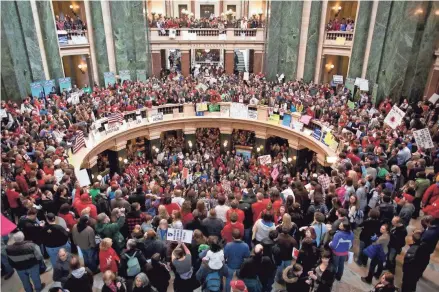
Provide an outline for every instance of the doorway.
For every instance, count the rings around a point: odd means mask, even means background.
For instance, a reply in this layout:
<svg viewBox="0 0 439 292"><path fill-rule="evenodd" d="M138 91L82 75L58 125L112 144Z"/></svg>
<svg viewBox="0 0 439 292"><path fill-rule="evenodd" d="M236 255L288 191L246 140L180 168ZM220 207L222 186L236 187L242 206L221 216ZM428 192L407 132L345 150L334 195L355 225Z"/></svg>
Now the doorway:
<svg viewBox="0 0 439 292"><path fill-rule="evenodd" d="M210 18L211 15L214 15L215 7L215 5L200 5L200 17L203 18Z"/></svg>
<svg viewBox="0 0 439 292"><path fill-rule="evenodd" d="M167 55L166 68L170 70L171 71L181 71L181 51L178 49L168 49L167 51Z"/></svg>
<svg viewBox="0 0 439 292"><path fill-rule="evenodd" d="M188 9L188 5L186 4L179 4L178 6L179 18L184 18L186 15L181 12L183 11L187 11Z"/></svg>
<svg viewBox="0 0 439 292"><path fill-rule="evenodd" d="M75 85L79 88L87 87L89 86L93 86L90 57L89 55L72 55L68 56L63 56L62 59L64 69L65 77L70 77L72 86Z"/></svg>

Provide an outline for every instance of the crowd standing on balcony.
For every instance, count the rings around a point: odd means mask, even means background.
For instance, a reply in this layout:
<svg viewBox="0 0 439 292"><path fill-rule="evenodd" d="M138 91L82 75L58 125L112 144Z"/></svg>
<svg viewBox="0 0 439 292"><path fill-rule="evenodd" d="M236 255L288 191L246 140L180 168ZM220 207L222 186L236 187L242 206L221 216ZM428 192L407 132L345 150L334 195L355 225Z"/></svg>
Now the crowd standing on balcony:
<svg viewBox="0 0 439 292"><path fill-rule="evenodd" d="M326 30L329 31L342 31L353 32L354 30L354 20L348 17L349 18L342 18L341 20L337 18L333 19L335 20L330 20L328 24L326 26Z"/></svg>
<svg viewBox="0 0 439 292"><path fill-rule="evenodd" d="M26 292L32 291L31 278L36 292L44 287L39 275L52 267L54 280L70 291L92 291L94 272L103 272L103 291L166 291L171 277L168 267L174 271L174 291L190 291L201 286L203 291L244 291L255 292L276 290L299 291L331 291L334 282L342 279L346 259L353 247L355 230L360 230L360 248L356 256L359 265L367 267L367 258L372 259L362 281L371 284L375 276L374 291L396 291L394 280L396 257L406 245L405 236L410 235L410 247L404 254L402 291L415 291L417 283L427 266L439 240L439 136L438 125L439 105L421 101L413 103L403 102L401 107L406 113L403 122L394 130L385 126L383 120L393 105L388 98L375 107L366 93L351 94L344 86L332 88L327 84L314 84L296 80L285 82L267 81L263 74L251 74L248 81L241 75L225 75L220 68L210 67L197 77L182 77L173 72L161 79L151 78L144 82L127 82L103 88L94 85L92 93L84 93L78 104L72 104L68 93L53 93L45 98L26 96L21 104L1 100L1 166L2 214L18 225L10 240L2 238L2 272L7 280L17 271ZM120 171L94 180L90 186L81 186L67 155L78 129L82 129L86 137L93 120L115 113L171 103L217 102L221 100L266 105L281 115L288 111L305 113L331 128L341 144L338 159L329 173L319 167L315 156L299 169L284 147L275 147L271 163L261 164L254 154L249 158L237 155L234 149L223 154L214 139L218 137L218 129L197 132L197 147L179 147L179 153L167 149L151 157L144 150L130 151ZM430 130L435 148L423 149L417 146L412 131L426 127ZM167 241L168 228L194 230L192 243ZM407 233L409 221L419 217L422 227ZM80 263L77 254L82 255L85 266ZM49 258L51 265L47 267L43 258ZM196 86L203 82L208 90ZM208 81L213 75L217 81Z"/></svg>
<svg viewBox="0 0 439 292"><path fill-rule="evenodd" d="M157 19L154 16L150 23L150 27L156 27L162 29L193 28L191 29L199 28L222 29L229 28L250 29L255 28L262 27L263 24L261 20L255 16L254 16L249 19L245 17L240 19L237 19L234 17L229 20L222 17L216 17L212 15L212 16L208 18L204 18L196 19L194 16L190 17L170 17L162 16Z"/></svg>
<svg viewBox="0 0 439 292"><path fill-rule="evenodd" d="M61 17L58 15L55 16L57 30L64 30L68 31L73 30L86 30L86 27L84 23L81 19L79 15L75 15L72 17L66 14L66 15Z"/></svg>

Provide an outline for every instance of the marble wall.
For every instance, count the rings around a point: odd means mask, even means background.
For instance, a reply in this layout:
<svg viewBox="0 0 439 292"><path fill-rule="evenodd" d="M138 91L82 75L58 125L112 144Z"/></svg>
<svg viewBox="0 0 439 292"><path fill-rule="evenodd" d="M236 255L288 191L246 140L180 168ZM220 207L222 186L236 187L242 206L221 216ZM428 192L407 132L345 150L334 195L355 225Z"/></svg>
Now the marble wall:
<svg viewBox="0 0 439 292"><path fill-rule="evenodd" d="M319 33L321 17L322 1L313 1L311 5L311 9L309 23L308 31L306 52L305 59L305 63L303 79L308 82L314 79L315 72L316 68L318 48Z"/></svg>
<svg viewBox="0 0 439 292"><path fill-rule="evenodd" d="M136 74L135 69L147 69L146 63L147 61L146 57L147 51L146 42L145 25L143 11L143 5L142 1L111 1L110 4L113 33L117 71L124 70L131 70L131 79L135 80Z"/></svg>
<svg viewBox="0 0 439 292"><path fill-rule="evenodd" d="M355 25L354 38L349 68L348 75L351 78L361 77L364 59L367 40L373 3L372 1L360 1Z"/></svg>
<svg viewBox="0 0 439 292"><path fill-rule="evenodd" d="M106 39L104 27L102 11L102 7L100 1L90 1L90 6L92 21L93 29L92 33L94 38L96 59L99 81L101 85L105 84L104 79L104 72L110 72L109 66L108 57L106 46Z"/></svg>
<svg viewBox="0 0 439 292"><path fill-rule="evenodd" d="M54 79L63 78L64 74L59 49L57 33L56 32L54 16L51 4L51 1L36 1L37 8L40 21L42 35L47 58L48 67L50 79Z"/></svg>
<svg viewBox="0 0 439 292"><path fill-rule="evenodd" d="M277 74L285 74L285 80L296 79L298 53L300 38L300 31L303 5L303 1L271 1L270 19L268 29L267 62L267 77L270 79L274 79Z"/></svg>

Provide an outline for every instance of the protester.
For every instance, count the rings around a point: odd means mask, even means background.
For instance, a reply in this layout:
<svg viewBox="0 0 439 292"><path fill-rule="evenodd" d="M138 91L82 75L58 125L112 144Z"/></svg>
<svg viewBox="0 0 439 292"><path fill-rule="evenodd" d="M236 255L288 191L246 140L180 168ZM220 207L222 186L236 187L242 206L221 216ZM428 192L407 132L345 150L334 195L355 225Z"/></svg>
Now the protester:
<svg viewBox="0 0 439 292"><path fill-rule="evenodd" d="M70 261L70 266L71 272L63 288L72 291L77 291L92 292L93 284L94 280L93 277L93 273L86 267L81 267L78 257L73 257Z"/></svg>
<svg viewBox="0 0 439 292"><path fill-rule="evenodd" d="M61 283L61 286L64 286L67 280L70 273L70 266L71 254L67 252L64 248L61 248L58 253L58 256L57 261L54 267L53 268L53 280Z"/></svg>

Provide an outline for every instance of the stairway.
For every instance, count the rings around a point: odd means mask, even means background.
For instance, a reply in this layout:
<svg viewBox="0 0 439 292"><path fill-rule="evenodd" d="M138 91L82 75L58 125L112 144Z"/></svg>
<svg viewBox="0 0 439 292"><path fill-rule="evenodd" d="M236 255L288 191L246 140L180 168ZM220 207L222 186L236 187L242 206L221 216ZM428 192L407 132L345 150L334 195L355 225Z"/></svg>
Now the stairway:
<svg viewBox="0 0 439 292"><path fill-rule="evenodd" d="M235 51L237 55L238 61L238 62L239 63L235 64L236 68L236 71L241 72L245 72L246 70L245 61L243 53L240 51Z"/></svg>

